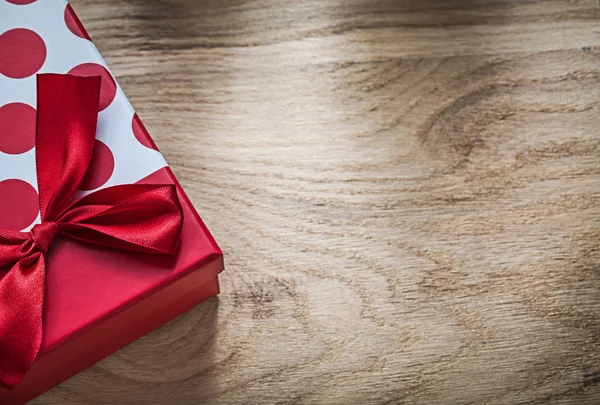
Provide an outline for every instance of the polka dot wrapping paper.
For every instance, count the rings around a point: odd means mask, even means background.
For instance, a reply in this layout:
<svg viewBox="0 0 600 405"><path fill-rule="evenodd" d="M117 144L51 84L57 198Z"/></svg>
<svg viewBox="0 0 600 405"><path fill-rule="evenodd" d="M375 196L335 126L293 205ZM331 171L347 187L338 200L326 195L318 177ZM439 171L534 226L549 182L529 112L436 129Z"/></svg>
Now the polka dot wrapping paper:
<svg viewBox="0 0 600 405"><path fill-rule="evenodd" d="M88 173L82 186L81 195L113 185L134 183L166 166L166 162L149 139L141 122L72 9L65 0L0 0L0 227L22 230L28 230L40 220L37 208L37 191L34 143L35 137L36 101L35 76L39 73L57 73L84 76L102 76L102 83L96 145Z"/></svg>
<svg viewBox="0 0 600 405"><path fill-rule="evenodd" d="M56 240L47 259L46 286L43 322L43 338L39 355L23 380L12 390L0 387L0 405L23 404L206 299L219 293L218 275L223 269L222 253L175 178L70 5L65 0L0 0L0 227L26 232L40 222L35 145L36 121L36 74L53 73L102 77L97 130L92 160L77 197L114 185L138 183L175 184L183 209L183 226L178 254L173 258L160 258L95 248L61 237ZM7 273L0 267L0 280Z"/></svg>

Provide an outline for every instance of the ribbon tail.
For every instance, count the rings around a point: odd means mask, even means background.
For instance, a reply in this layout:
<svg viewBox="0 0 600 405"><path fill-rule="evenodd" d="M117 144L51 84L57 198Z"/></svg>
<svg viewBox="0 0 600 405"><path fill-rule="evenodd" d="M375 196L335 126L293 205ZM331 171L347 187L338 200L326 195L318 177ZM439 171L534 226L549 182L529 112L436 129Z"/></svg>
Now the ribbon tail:
<svg viewBox="0 0 600 405"><path fill-rule="evenodd" d="M0 384L10 389L15 387L22 379L33 363L36 358L40 348L42 339L42 322L45 288L45 259L41 253L35 253L30 256L19 261L0 281Z"/></svg>

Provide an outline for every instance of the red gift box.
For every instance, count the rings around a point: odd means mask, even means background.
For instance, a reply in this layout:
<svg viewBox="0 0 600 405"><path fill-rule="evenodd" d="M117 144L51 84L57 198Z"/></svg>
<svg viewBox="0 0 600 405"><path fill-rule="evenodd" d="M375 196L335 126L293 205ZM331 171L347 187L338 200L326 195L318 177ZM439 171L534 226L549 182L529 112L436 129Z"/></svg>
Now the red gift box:
<svg viewBox="0 0 600 405"><path fill-rule="evenodd" d="M47 266L42 343L38 357L21 382L12 390L0 388L0 404L21 404L28 401L194 306L219 293L218 275L223 269L222 253L185 194L119 87L112 77L76 16L66 2L53 0L0 0L0 98L0 226L21 231L29 230L40 221L35 163L35 74L40 73L67 73L83 76L103 75L97 137L90 166L78 197L116 184L175 184L183 212L183 223L179 249L173 257L155 256L96 247L65 238L56 239L46 262ZM65 53L65 41L71 41L73 45Z"/></svg>

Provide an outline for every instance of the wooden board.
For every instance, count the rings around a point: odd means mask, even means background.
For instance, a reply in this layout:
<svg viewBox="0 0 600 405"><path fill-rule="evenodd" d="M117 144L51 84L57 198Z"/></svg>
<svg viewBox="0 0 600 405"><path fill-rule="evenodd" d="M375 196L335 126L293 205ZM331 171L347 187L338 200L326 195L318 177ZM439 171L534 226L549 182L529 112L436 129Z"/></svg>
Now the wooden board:
<svg viewBox="0 0 600 405"><path fill-rule="evenodd" d="M33 404L466 404L600 404L600 6L598 1L368 0L224 0L72 0L72 4L212 232L226 253L227 272L222 277L222 296L200 306L39 398Z"/></svg>

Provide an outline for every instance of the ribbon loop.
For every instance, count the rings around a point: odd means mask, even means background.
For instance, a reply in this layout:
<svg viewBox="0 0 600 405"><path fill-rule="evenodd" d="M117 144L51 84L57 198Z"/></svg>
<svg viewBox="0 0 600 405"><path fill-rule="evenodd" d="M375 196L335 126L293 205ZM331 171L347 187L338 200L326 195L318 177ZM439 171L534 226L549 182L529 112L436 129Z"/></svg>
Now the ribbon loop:
<svg viewBox="0 0 600 405"><path fill-rule="evenodd" d="M52 74L37 75L37 118L36 141L36 157L39 195L42 221L50 221L57 218L58 214L72 202L90 163L95 139L101 81L100 77L82 77Z"/></svg>
<svg viewBox="0 0 600 405"><path fill-rule="evenodd" d="M116 249L155 254L170 255L176 252L183 222L182 209L174 185L124 185L106 188L72 202L90 164L95 139L101 78L97 77L86 78L66 75L45 74L38 76L37 130L36 137L36 158L42 223L34 226L30 232L19 232L0 228L0 384L10 389L20 382L37 357L43 337L42 321L45 289L46 260L54 241L60 234L84 243ZM2 267L13 266L8 272L2 274Z"/></svg>

